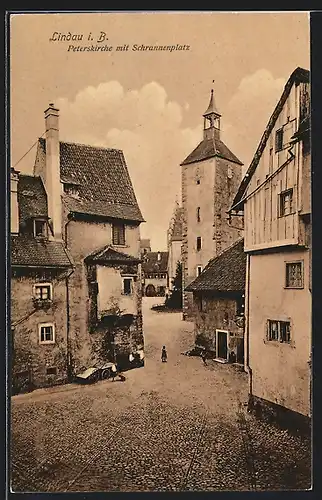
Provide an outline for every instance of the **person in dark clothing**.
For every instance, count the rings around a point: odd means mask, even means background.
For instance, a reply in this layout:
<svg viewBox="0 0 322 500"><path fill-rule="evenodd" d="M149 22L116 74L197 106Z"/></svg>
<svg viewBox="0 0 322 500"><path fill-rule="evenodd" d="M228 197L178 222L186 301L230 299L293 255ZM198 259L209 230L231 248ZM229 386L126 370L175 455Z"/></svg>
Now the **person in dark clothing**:
<svg viewBox="0 0 322 500"><path fill-rule="evenodd" d="M207 366L206 358L207 356L206 357L206 352L204 349L201 354L201 357L204 365Z"/></svg>
<svg viewBox="0 0 322 500"><path fill-rule="evenodd" d="M167 362L167 354L166 347L164 346L162 347L161 356L161 361L163 362Z"/></svg>

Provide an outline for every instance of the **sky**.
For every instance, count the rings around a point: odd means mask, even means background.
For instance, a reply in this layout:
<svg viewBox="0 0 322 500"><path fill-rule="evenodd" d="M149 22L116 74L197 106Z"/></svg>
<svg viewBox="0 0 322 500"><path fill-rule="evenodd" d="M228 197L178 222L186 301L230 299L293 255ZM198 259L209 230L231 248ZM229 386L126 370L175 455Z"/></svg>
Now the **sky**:
<svg viewBox="0 0 322 500"><path fill-rule="evenodd" d="M244 170L248 167L270 116L290 75L297 66L310 69L309 16L304 12L255 13L183 12L62 14L17 14L10 17L10 53L11 165L22 172L32 174L36 148L32 147L44 132L44 111L52 101L60 110L60 140L114 148L123 150L140 208L146 222L141 225L141 238L151 238L152 251L166 250L166 233L176 200L181 198L181 163L202 139L203 115L208 105L212 86L216 103L221 115L221 132L223 141L244 164ZM189 46L189 50L163 51L132 51L133 44ZM112 51L74 51L71 46L112 46ZM83 40L60 40L69 33ZM128 50L116 51L116 47L129 45Z"/></svg>

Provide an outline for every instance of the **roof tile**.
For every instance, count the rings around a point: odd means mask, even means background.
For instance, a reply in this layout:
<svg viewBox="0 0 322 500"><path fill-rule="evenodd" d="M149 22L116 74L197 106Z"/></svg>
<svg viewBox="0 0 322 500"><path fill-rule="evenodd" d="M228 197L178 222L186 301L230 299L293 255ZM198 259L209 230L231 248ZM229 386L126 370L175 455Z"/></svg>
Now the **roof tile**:
<svg viewBox="0 0 322 500"><path fill-rule="evenodd" d="M72 267L72 264L62 243L56 241L42 240L27 236L17 236L11 235L11 265L25 267L31 266L36 267L56 267L61 268Z"/></svg>
<svg viewBox="0 0 322 500"><path fill-rule="evenodd" d="M168 261L168 257L169 253L167 252L148 252L144 255L142 265L142 269L144 273L163 273L167 272ZM160 260L158 260L158 254L160 254Z"/></svg>
<svg viewBox="0 0 322 500"><path fill-rule="evenodd" d="M246 255L244 252L244 239L240 239L209 262L200 275L186 287L186 291L193 291L191 292L204 291L231 292L243 291L245 288L246 264Z"/></svg>
<svg viewBox="0 0 322 500"><path fill-rule="evenodd" d="M60 142L60 162L61 178L78 184L80 201L70 196L65 197L67 207L71 211L92 215L121 218L138 222L144 221L138 205L122 150L106 148L74 143ZM46 140L40 137L39 144L44 152L46 148Z"/></svg>
<svg viewBox="0 0 322 500"><path fill-rule="evenodd" d="M88 255L85 259L86 262L92 262L105 264L120 263L127 263L125 264L134 263L139 263L140 259L125 253L116 250L109 245L107 245L100 249L95 251Z"/></svg>
<svg viewBox="0 0 322 500"><path fill-rule="evenodd" d="M205 139L199 143L199 144L188 156L180 165L184 165L196 162L210 158L215 157L219 157L241 165L242 163L229 149L220 139L216 138L214 139Z"/></svg>

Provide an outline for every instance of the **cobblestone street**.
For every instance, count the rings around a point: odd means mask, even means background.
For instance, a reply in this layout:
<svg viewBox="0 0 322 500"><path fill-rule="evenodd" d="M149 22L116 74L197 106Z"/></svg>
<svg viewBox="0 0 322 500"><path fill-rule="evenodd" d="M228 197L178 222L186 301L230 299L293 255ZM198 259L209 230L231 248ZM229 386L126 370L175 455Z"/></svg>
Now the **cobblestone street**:
<svg viewBox="0 0 322 500"><path fill-rule="evenodd" d="M271 425L259 421L246 412L247 390L247 376L230 365L212 363L205 367L199 358L185 356L180 354L193 344L193 324L182 321L179 313L166 314L150 311L151 304L157 300L144 299L144 322L146 363L145 367L126 372L126 383L105 381L89 386L69 385L39 390L12 398L11 485L14 492L103 491L144 491L257 490L310 489L310 439L291 435ZM163 364L159 361L163 343L168 347L168 362Z"/></svg>

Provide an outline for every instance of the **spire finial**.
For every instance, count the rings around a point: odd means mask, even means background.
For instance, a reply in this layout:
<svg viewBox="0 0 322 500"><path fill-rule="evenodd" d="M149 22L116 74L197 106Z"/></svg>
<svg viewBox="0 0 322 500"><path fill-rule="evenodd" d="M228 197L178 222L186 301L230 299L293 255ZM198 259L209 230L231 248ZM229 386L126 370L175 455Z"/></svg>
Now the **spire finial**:
<svg viewBox="0 0 322 500"><path fill-rule="evenodd" d="M218 116L220 116L220 114L217 109L216 106L214 99L214 85L215 81L213 78L212 82L212 86L211 90L210 101L207 109L203 116L206 117L212 114L214 114Z"/></svg>

